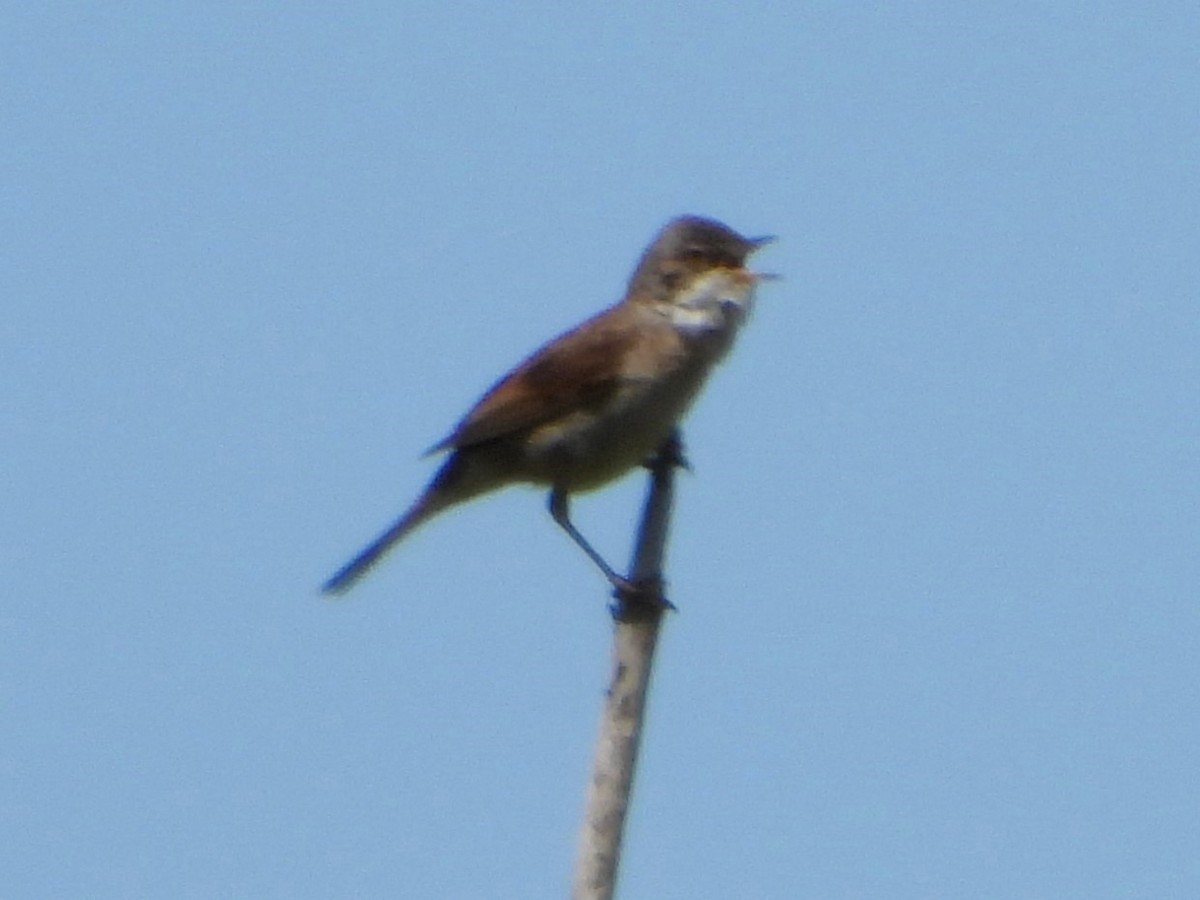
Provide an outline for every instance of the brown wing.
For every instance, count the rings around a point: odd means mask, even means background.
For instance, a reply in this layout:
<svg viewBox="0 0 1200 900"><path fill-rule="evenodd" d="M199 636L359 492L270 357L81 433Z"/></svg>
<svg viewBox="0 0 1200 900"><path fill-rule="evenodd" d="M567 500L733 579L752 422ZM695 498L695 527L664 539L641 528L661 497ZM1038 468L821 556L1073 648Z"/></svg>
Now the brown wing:
<svg viewBox="0 0 1200 900"><path fill-rule="evenodd" d="M620 315L621 307L613 307L541 348L491 388L448 437L430 449L430 453L475 445L544 424L576 410L592 408L602 404L618 389L623 359L630 346L630 331L609 320Z"/></svg>

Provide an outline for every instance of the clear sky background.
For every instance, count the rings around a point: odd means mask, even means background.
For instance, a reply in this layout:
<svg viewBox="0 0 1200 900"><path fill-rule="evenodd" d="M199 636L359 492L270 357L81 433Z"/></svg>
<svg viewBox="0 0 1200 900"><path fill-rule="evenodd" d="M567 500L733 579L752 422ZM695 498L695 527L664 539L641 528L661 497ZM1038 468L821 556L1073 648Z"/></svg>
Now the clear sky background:
<svg viewBox="0 0 1200 900"><path fill-rule="evenodd" d="M780 239L757 263L786 277L761 290L757 313L685 428L694 475L681 475L668 577L679 612L666 624L622 876L622 898L1185 898L1200 892L1200 514L1200 17L1194 3L815 3L351 4L8 4L0 34L0 359L3 465L0 469L0 869L10 898L554 898L566 895L610 653L605 585L529 490L509 490L430 524L342 602L320 599L317 585L413 499L436 465L421 458L492 381L541 342L616 299L641 248L669 217L690 211ZM636 475L575 505L579 525L614 561L626 560L645 480Z"/></svg>

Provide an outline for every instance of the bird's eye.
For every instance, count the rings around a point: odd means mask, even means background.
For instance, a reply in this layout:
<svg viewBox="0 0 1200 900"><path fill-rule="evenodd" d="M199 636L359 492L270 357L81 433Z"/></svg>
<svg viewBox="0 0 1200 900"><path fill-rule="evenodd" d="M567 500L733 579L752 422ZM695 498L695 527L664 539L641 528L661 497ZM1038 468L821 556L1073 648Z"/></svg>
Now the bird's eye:
<svg viewBox="0 0 1200 900"><path fill-rule="evenodd" d="M683 276L683 271L679 268L672 267L666 268L661 272L662 285L669 290L672 290L679 286Z"/></svg>

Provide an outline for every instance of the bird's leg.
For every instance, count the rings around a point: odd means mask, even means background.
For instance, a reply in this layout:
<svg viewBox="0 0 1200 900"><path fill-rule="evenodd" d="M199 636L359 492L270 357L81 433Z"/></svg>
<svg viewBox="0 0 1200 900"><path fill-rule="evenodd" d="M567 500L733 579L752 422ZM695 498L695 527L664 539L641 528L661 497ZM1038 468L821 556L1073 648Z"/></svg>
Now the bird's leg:
<svg viewBox="0 0 1200 900"><path fill-rule="evenodd" d="M551 490L549 501L549 510L554 520L587 555L602 572L614 588L614 596L622 601L618 607L614 607L614 616L620 610L628 610L631 605L658 608L674 609L673 605L663 596L663 583L660 577L631 580L617 573L590 544L575 527L569 517L569 496L566 490L556 487Z"/></svg>
<svg viewBox="0 0 1200 900"><path fill-rule="evenodd" d="M620 575L607 563L574 526L569 517L569 494L560 487L553 487L549 497L549 511L554 520L588 556L618 591L628 591L632 586L628 580Z"/></svg>

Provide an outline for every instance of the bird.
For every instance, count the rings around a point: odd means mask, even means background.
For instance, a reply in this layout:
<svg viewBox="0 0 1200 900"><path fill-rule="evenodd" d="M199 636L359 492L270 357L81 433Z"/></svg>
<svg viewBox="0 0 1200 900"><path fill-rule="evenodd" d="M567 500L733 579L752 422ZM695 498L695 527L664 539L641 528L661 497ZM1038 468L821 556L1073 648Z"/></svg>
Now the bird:
<svg viewBox="0 0 1200 900"><path fill-rule="evenodd" d="M541 347L496 382L445 437L425 454L449 454L423 492L395 522L323 584L322 593L340 596L356 584L389 550L432 517L476 497L516 483L548 487L550 516L600 569L619 594L635 590L590 545L569 519L570 496L600 488L644 463L673 436L715 365L724 358L752 309L758 282L777 276L747 270L747 258L775 237L746 238L714 219L685 214L667 223L642 253L620 301Z"/></svg>

